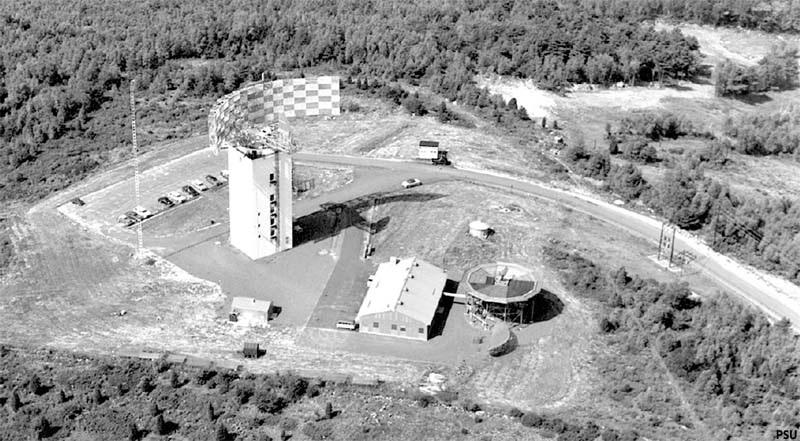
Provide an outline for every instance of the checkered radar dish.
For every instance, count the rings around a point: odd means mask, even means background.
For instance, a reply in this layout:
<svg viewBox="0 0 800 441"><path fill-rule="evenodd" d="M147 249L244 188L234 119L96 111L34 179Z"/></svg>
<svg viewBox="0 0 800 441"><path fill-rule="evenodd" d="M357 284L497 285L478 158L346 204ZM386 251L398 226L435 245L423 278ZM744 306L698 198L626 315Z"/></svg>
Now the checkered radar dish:
<svg viewBox="0 0 800 441"><path fill-rule="evenodd" d="M219 149L228 147L227 139L238 130L250 127L263 127L282 118L290 118L306 116L331 116L340 115L340 93L338 76L322 76L307 78L283 79L271 81L263 81L252 83L219 99L211 110L208 119L210 147L218 154Z"/></svg>

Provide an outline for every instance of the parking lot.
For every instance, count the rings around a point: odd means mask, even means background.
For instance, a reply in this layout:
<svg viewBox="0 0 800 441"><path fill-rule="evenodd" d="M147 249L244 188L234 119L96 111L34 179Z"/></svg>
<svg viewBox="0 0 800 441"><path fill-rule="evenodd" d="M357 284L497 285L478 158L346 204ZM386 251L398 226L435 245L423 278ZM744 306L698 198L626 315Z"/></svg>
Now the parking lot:
<svg viewBox="0 0 800 441"><path fill-rule="evenodd" d="M227 168L227 157L224 153L216 156L208 150L204 149L140 172L140 205L156 215L165 210L164 206L158 202L158 198L164 196L173 191L180 191L182 187L197 179L204 181L206 175L219 176L221 170ZM125 240L131 237L125 226L118 224L117 219L127 211L133 210L136 205L135 198L135 183L132 177L92 193L80 196L85 206L78 207L68 203L62 210L70 211L72 215L80 217L84 223L105 233ZM198 198L203 198L208 192L219 192L220 187L203 193ZM145 222L154 222L153 217Z"/></svg>

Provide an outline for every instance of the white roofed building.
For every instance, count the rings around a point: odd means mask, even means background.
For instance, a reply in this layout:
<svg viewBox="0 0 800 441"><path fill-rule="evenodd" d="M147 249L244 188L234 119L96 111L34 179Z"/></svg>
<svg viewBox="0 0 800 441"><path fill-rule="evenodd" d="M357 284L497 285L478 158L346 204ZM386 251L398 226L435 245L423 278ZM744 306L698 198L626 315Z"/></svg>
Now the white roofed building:
<svg viewBox="0 0 800 441"><path fill-rule="evenodd" d="M262 325L267 323L272 312L272 302L268 301L258 300L254 298L246 297L234 297L231 306L230 319L237 322L248 325Z"/></svg>
<svg viewBox="0 0 800 441"><path fill-rule="evenodd" d="M356 318L360 332L386 335L419 340L428 340L431 329L447 278L445 271L425 261L415 258L400 259L392 257L388 262L381 263L372 278L366 295Z"/></svg>

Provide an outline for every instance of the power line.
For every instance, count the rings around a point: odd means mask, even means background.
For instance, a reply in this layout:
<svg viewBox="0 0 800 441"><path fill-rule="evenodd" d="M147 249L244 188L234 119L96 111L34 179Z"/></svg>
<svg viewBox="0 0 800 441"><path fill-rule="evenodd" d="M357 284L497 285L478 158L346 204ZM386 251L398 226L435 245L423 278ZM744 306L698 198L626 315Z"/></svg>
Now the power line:
<svg viewBox="0 0 800 441"><path fill-rule="evenodd" d="M736 219L735 215L725 210L720 209L721 213L725 216L725 218L734 224L738 229L757 241L760 242L764 239L763 234L749 227Z"/></svg>
<svg viewBox="0 0 800 441"><path fill-rule="evenodd" d="M138 148L136 126L136 120L135 99L134 95L135 87L135 79L131 79L130 84L130 101L131 117L132 139L132 144L134 160L134 174L135 196L135 203L138 208L140 205L140 180L139 171ZM137 221L137 255L141 254L143 247L143 242L142 223Z"/></svg>

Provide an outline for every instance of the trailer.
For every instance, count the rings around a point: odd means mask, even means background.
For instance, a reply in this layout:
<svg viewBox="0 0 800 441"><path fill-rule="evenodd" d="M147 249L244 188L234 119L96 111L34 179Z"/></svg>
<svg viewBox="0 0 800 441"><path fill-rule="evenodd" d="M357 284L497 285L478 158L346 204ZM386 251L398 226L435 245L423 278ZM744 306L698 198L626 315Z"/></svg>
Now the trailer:
<svg viewBox="0 0 800 441"><path fill-rule="evenodd" d="M424 160L428 160L435 165L450 165L450 161L448 159L448 152L440 148L438 141L431 141L421 140L419 143L417 159Z"/></svg>

